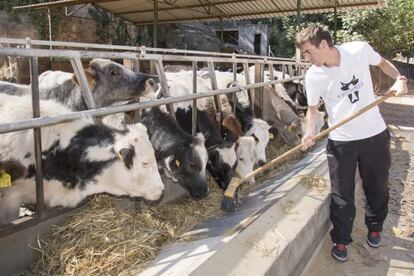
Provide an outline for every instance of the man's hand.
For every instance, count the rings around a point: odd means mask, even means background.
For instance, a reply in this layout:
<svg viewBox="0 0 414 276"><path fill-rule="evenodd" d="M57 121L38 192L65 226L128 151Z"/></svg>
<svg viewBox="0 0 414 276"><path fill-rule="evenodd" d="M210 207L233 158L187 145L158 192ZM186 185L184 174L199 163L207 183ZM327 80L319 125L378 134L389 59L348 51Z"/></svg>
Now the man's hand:
<svg viewBox="0 0 414 276"><path fill-rule="evenodd" d="M301 147L302 151L304 151L311 147L315 144L315 140L314 139L315 135L311 134L305 134L303 138L302 137L302 142Z"/></svg>
<svg viewBox="0 0 414 276"><path fill-rule="evenodd" d="M402 96L408 93L407 82L407 80L405 76L398 76L395 82L391 88L390 89L391 91L395 91L396 92L395 96Z"/></svg>

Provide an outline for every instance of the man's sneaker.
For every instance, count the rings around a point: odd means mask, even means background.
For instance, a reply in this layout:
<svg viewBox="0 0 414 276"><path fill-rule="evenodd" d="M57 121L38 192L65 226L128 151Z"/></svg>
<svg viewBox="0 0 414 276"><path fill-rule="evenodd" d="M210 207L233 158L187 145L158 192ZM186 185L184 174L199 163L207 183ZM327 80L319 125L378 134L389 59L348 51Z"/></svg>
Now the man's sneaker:
<svg viewBox="0 0 414 276"><path fill-rule="evenodd" d="M370 247L377 248L379 247L381 239L380 234L380 232L370 231L369 231L367 235L367 240L366 238L367 243Z"/></svg>
<svg viewBox="0 0 414 276"><path fill-rule="evenodd" d="M334 243L334 245L332 248L331 254L333 258L341 262L345 262L348 258L347 247L347 245L339 243L338 244Z"/></svg>

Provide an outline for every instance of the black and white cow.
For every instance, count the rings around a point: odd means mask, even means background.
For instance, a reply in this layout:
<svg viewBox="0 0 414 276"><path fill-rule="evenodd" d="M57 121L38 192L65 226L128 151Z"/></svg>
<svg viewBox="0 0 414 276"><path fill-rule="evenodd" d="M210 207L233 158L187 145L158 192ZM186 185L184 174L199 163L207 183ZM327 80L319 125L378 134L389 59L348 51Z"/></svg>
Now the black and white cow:
<svg viewBox="0 0 414 276"><path fill-rule="evenodd" d="M111 105L119 101L128 101L139 97L148 93L153 93L160 87L156 82L158 80L152 76L141 73L136 73L115 62L105 59L93 59L90 63L89 68L85 69L85 74L97 108ZM75 111L88 109L81 93L80 87L74 74L60 71L47 71L39 75L39 91L41 99L52 99L63 104L71 109ZM12 95L24 95L32 93L29 85L21 85L5 82L0 82L0 93L4 93Z"/></svg>
<svg viewBox="0 0 414 276"><path fill-rule="evenodd" d="M259 145L263 145L263 159L266 160L264 150L269 139L264 139L262 136L269 136L267 123L261 120L267 127L264 131L256 127L251 130L263 132L263 135L254 133L243 134L240 124L235 116L231 112L232 108L226 96L222 95L220 98L224 112L230 114L223 120L222 124L227 126L231 133L232 139L236 140L234 149L236 150L237 163L235 171L239 177L244 176L252 172L254 165L258 162L259 156ZM173 80L169 80L170 90L170 94L176 96L186 95L190 94L191 86L187 72L180 72L178 76ZM207 97L197 100L197 108L204 112L205 118L209 118L212 122L216 122L214 103L213 98ZM218 171L221 164L220 160L224 160L232 168L231 163L234 159L233 152L229 150L223 151L222 147L218 153L220 159L214 158L210 158L211 164ZM215 138L214 141L219 145L222 140L218 131L218 125L213 123L213 126L205 130L207 136L211 134L214 128L215 133L214 137L220 137L221 141ZM200 90L205 92L212 89L200 76L198 79L198 86ZM176 110L178 109L187 110L191 106L191 102L182 102L175 105ZM228 182L232 178L227 178L223 175L221 178ZM247 181L254 184L254 178L251 178ZM190 113L188 113L188 122L190 119ZM260 143L258 137L263 138ZM205 120L204 125L208 121ZM226 121L226 119L231 119Z"/></svg>
<svg viewBox="0 0 414 276"><path fill-rule="evenodd" d="M162 165L166 175L185 188L190 193L191 197L197 200L202 198L208 193L208 186L206 176L206 168L208 157L207 151L204 144L205 140L203 134L199 133L194 137L188 134L182 129L171 115L163 111L159 108L154 108L143 111L141 115L141 121L147 128L151 142L154 147L156 156L158 163Z"/></svg>
<svg viewBox="0 0 414 276"><path fill-rule="evenodd" d="M0 160L0 173L5 172L3 173L7 173L10 177L11 182L12 182L25 176L26 174L26 169L21 163L14 159L11 159L7 160Z"/></svg>
<svg viewBox="0 0 414 276"><path fill-rule="evenodd" d="M150 201L158 200L163 193L164 187L157 166L154 151L149 139L146 127L141 124L130 125L123 131L119 131L104 125L95 125L91 118L77 120L56 125L42 127L42 153L44 184L44 195L46 206L74 207L89 195L100 193L107 193L120 196L125 195L133 197L141 197ZM27 175L14 181L12 186L0 191L0 223L6 223L17 217L19 206L23 203L33 203L36 199L34 170L33 131L31 129L22 131L0 134L0 155L2 160L15 159L27 169ZM8 123L32 118L32 105L30 97L22 97L0 94L0 123ZM40 100L41 116L50 116L63 114L71 112L67 107L53 101Z"/></svg>
<svg viewBox="0 0 414 276"><path fill-rule="evenodd" d="M217 183L221 189L225 190L233 177L237 164L237 157L234 143L225 142L221 136L216 121L212 120L208 113L205 111L197 110L197 131L201 132L205 137L206 142L205 143L208 153L208 158L207 169L210 174ZM192 129L192 107L190 106L186 109L178 107L175 112L176 118L181 127L188 133L191 133Z"/></svg>
<svg viewBox="0 0 414 276"><path fill-rule="evenodd" d="M266 163L266 147L270 139L269 130L272 127L265 121L254 117L251 107L248 105L241 104L237 101L236 112L236 116L239 121L241 125L242 129L246 136L254 136L256 139L256 152L257 156L256 160L256 164L262 165L262 164Z"/></svg>

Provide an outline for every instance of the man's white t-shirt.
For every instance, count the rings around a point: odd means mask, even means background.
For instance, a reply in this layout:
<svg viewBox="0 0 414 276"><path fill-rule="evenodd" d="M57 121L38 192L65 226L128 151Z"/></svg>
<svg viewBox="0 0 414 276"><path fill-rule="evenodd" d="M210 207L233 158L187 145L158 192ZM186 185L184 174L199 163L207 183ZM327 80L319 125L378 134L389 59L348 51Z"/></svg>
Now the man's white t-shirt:
<svg viewBox="0 0 414 276"><path fill-rule="evenodd" d="M317 105L321 97L323 99L328 115L328 125L331 126L339 122L350 115L358 111L375 100L370 72L369 65L377 65L381 62L381 57L368 43L356 41L344 44L340 46L334 46L340 51L340 65L335 67L316 66L312 65L308 70L305 77L305 81L308 105L313 106ZM348 122L330 133L329 138L336 141L347 141L358 140L371 137L385 130L386 126L377 106L370 110Z"/></svg>

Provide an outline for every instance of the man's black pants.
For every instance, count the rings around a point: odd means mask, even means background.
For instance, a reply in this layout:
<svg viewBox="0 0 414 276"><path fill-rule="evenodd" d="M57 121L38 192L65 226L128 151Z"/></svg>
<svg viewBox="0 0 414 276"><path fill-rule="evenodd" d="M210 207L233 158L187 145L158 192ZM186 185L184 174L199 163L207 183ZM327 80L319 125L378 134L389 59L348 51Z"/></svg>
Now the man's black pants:
<svg viewBox="0 0 414 276"><path fill-rule="evenodd" d="M331 185L330 219L333 224L333 228L330 233L333 243L339 243L348 244L352 242L351 234L356 211L354 201L356 168L358 167L366 199L365 214L365 223L369 231L382 231L384 221L387 215L388 210L389 192L388 182L389 170L391 162L390 153L390 138L389 131L386 130L372 137L360 140L350 141L338 141L328 140L327 149L328 162L330 175Z"/></svg>

